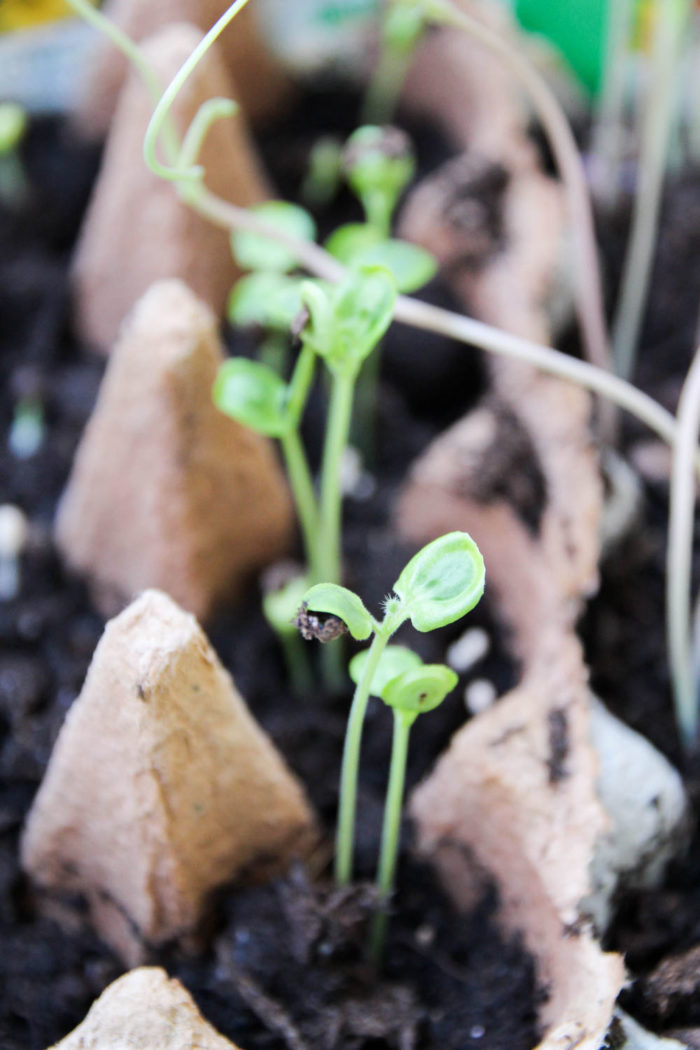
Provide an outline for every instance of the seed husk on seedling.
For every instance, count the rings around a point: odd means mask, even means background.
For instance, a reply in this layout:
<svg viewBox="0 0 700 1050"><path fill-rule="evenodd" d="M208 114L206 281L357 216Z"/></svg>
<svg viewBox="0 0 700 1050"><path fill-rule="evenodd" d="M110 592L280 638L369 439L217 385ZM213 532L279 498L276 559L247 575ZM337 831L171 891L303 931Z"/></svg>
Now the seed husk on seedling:
<svg viewBox="0 0 700 1050"><path fill-rule="evenodd" d="M329 614L343 621L353 638L362 642L372 637L371 645L363 658L362 669L356 685L347 726L341 772L339 812L336 845L335 877L341 887L352 880L358 772L363 726L370 694L384 652L391 637L405 621L409 620L417 631L426 632L449 624L465 615L477 604L483 593L485 581L484 563L477 546L466 532L453 532L440 537L420 550L408 563L393 586L393 593L384 602L384 617L379 621L371 615L360 598L350 590L334 583L322 583L311 587L304 597L305 612ZM401 703L408 712L407 703L401 692ZM391 693L396 701L399 693ZM378 683L382 684L382 671Z"/></svg>

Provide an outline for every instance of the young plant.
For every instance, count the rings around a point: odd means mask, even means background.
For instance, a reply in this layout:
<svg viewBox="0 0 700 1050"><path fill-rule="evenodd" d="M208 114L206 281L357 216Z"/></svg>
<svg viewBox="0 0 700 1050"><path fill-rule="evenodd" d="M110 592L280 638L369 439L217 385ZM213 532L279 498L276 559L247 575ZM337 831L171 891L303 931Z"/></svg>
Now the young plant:
<svg viewBox="0 0 700 1050"><path fill-rule="evenodd" d="M366 219L365 223L348 223L336 229L325 242L326 249L341 262L350 267L377 265L386 267L394 276L398 291L402 293L414 292L431 280L438 268L433 256L418 246L390 236L392 218L399 198L415 173L415 161L409 139L401 130L390 127L365 126L356 130L347 140L342 156L344 173L351 188L362 204ZM354 425L355 441L368 461L373 459L381 355L379 351L370 357L359 379Z"/></svg>
<svg viewBox="0 0 700 1050"><path fill-rule="evenodd" d="M288 384L266 364L243 358L230 359L220 367L212 392L214 403L225 414L261 434L279 439L281 446L301 528L307 562L312 576L317 578L321 571L318 511L311 473L300 436L301 419L313 378L315 366L315 354L311 348L303 346Z"/></svg>
<svg viewBox="0 0 700 1050"><path fill-rule="evenodd" d="M308 321L300 333L303 346L322 358L331 375L331 390L321 469L319 510L319 555L320 575L315 578L335 583L341 579L341 492L340 483L341 461L349 439L355 385L362 365L376 347L391 323L396 297L396 287L392 275L383 268L363 267L349 272L337 286L309 281L302 286L302 300L308 311Z"/></svg>
<svg viewBox="0 0 700 1050"><path fill-rule="evenodd" d="M373 921L370 939L370 957L375 964L379 964L384 946L387 920L387 905L394 888L410 731L419 714L425 713L438 707L458 682L458 675L444 664L425 665L417 654L404 647L390 645L384 650L370 685L370 694L377 696L392 709L394 720L391 759L382 830L380 854L376 883L379 894L379 906ZM366 650L354 656L349 665L350 676L357 686L364 674L370 652Z"/></svg>
<svg viewBox="0 0 700 1050"><path fill-rule="evenodd" d="M16 207L26 196L28 189L27 179L18 153L19 147L27 129L27 115L22 106L13 102L2 102L0 106L0 199L10 208Z"/></svg>
<svg viewBox="0 0 700 1050"><path fill-rule="evenodd" d="M417 631L427 632L451 623L468 613L477 603L483 594L485 579L483 559L474 541L465 532L452 532L428 544L410 560L393 586L393 593L384 602L384 617L377 621L368 611L359 597L346 588L330 583L317 584L305 594L302 609L302 624L308 637L315 636L323 640L324 623L317 614L328 614L344 625L357 641L372 639L353 697L345 739L341 773L335 868L336 881L340 887L350 882L352 878L356 814L357 786L362 734L369 696L381 658L393 634L408 619ZM309 620L309 613L316 615L318 631Z"/></svg>
<svg viewBox="0 0 700 1050"><path fill-rule="evenodd" d="M345 224L334 231L325 242L326 250L346 266L381 265L391 270L400 293L412 293L431 280L438 268L433 256L422 248L390 236L392 219L400 197L412 178L415 170L415 161L410 141L401 130L391 127L364 126L357 129L346 142L342 156L343 171L350 187L362 204L366 219L364 223Z"/></svg>

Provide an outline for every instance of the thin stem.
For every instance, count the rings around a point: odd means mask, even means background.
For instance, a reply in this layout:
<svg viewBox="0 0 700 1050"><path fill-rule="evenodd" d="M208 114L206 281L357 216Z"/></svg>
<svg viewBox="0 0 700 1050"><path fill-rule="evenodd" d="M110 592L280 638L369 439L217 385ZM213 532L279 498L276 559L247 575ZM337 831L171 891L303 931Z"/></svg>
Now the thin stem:
<svg viewBox="0 0 700 1050"><path fill-rule="evenodd" d="M566 117L557 99L542 76L509 42L448 0L431 0L429 7L431 20L460 28L499 55L526 89L546 134L562 179L567 199L574 243L575 289L576 309L587 360L603 369L610 369L610 357L603 303L601 276L596 243L592 208L583 163Z"/></svg>
<svg viewBox="0 0 700 1050"><path fill-rule="evenodd" d="M361 118L361 124L376 124L380 125L390 123L397 108L402 89L414 56L414 49L402 53L385 43L382 47L377 65L371 78L363 104Z"/></svg>
<svg viewBox="0 0 700 1050"><path fill-rule="evenodd" d="M691 573L695 496L694 457L700 424L700 348L696 353L681 393L678 408L678 435L673 460L670 496L666 588L667 642L672 679L676 719L684 746L689 749L696 741L698 725L698 689L693 672L691 633Z"/></svg>
<svg viewBox="0 0 700 1050"><path fill-rule="evenodd" d="M154 70L146 60L138 46L113 22L106 17L87 0L67 0L68 4L82 19L95 27L111 41L125 56L138 72L152 97L153 103L157 105L162 93L162 85Z"/></svg>
<svg viewBox="0 0 700 1050"><path fill-rule="evenodd" d="M286 467L302 533L305 555L312 582L320 582L323 578L319 555L319 536L318 513L312 477L305 451L297 429L292 429L280 438Z"/></svg>
<svg viewBox="0 0 700 1050"><path fill-rule="evenodd" d="M395 197L390 198L387 193L379 189L375 189L362 195L362 202L365 212L367 224L372 227L384 238L389 238L391 231L391 220L396 201Z"/></svg>
<svg viewBox="0 0 700 1050"><path fill-rule="evenodd" d="M371 683L380 659L390 637L388 632L378 631L373 639L363 673L355 689L346 731L343 754L340 783L339 809L336 839L335 876L338 886L346 886L352 880L358 774L363 726L367 708Z"/></svg>
<svg viewBox="0 0 700 1050"><path fill-rule="evenodd" d="M295 426L299 426L313 380L316 363L316 355L312 348L303 345L298 355L289 386L289 394L287 404L287 411Z"/></svg>
<svg viewBox="0 0 700 1050"><path fill-rule="evenodd" d="M177 161L177 167L185 169L191 168L195 164L200 152L203 142L211 127L217 120L234 117L239 108L237 103L232 100L224 98L213 98L203 103L195 115L185 135Z"/></svg>
<svg viewBox="0 0 700 1050"><path fill-rule="evenodd" d="M462 315L406 297L399 297L395 311L395 318L422 329L434 331L468 344L527 363L557 377L570 380L598 394L603 395L620 407L631 412L671 446L675 440L675 421L673 415L647 395L626 381L592 365Z"/></svg>
<svg viewBox="0 0 700 1050"><path fill-rule="evenodd" d="M139 47L116 24L106 17L87 0L67 0L68 4L73 8L78 15L101 32L118 48L140 75L146 89L151 97L154 107L157 107L162 94L162 84L155 71L144 57ZM169 118L162 126L164 148L170 162L174 164L180 148L178 138L173 122Z"/></svg>
<svg viewBox="0 0 700 1050"><path fill-rule="evenodd" d="M289 431L280 439L303 537L306 559L312 582L321 582L323 570L321 563L319 514L312 476L299 432L302 414L305 408L315 369L315 355L312 349L303 346L298 356L290 383L287 410L291 425Z"/></svg>
<svg viewBox="0 0 700 1050"><path fill-rule="evenodd" d="M347 447L352 414L353 398L356 376L339 373L333 373L321 473L320 502L320 537L322 572L322 580L339 584L341 576L341 534L342 498L340 477L343 453Z"/></svg>
<svg viewBox="0 0 700 1050"><path fill-rule="evenodd" d="M611 0L607 5L605 55L603 78L592 139L592 174L599 199L608 207L614 206L619 186L619 171L623 148L625 95L625 86L627 70L627 56L635 7L635 0Z"/></svg>
<svg viewBox="0 0 700 1050"><path fill-rule="evenodd" d="M576 383L608 399L635 416L672 447L675 442L676 425L674 417L654 400L631 384L605 370L573 358L556 350L519 337L474 319L404 296L398 296L394 313L395 319L420 329L438 332L465 344L525 362L547 373ZM216 224L228 229L233 228L249 229L275 239L293 252L301 265L324 280L338 281L346 270L324 250L311 242L303 242L279 233L276 229L244 209L231 205L205 190L193 203L193 207ZM700 457L696 455L696 468L700 476Z"/></svg>
<svg viewBox="0 0 700 1050"><path fill-rule="evenodd" d="M415 718L406 716L404 712L395 710L390 771L385 804L377 882L380 898L378 909L373 920L370 935L370 956L375 965L380 962L384 946L387 921L387 907L389 898L393 892L397 860L410 730Z"/></svg>
<svg viewBox="0 0 700 1050"><path fill-rule="evenodd" d="M680 57L691 0L655 0L654 41L651 63L651 71L638 166L638 189L635 199L631 233L625 257L620 297L613 327L614 360L617 374L629 379L634 369L637 347L652 265L676 84L675 70Z"/></svg>
<svg viewBox="0 0 700 1050"><path fill-rule="evenodd" d="M161 96L151 117L144 140L144 158L149 169L164 179L180 182L191 180L198 181L204 173L200 167L192 166L188 168L177 167L171 159L171 166L162 165L155 154L158 138L167 120L170 109L175 99L191 74L214 42L249 0L235 0L215 23L188 57L173 78Z"/></svg>

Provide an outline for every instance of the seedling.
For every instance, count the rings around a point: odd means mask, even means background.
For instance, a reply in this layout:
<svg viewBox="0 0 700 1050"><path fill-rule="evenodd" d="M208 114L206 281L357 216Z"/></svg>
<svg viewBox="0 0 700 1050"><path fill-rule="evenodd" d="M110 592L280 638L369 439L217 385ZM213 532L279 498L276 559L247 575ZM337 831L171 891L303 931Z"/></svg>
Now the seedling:
<svg viewBox="0 0 700 1050"><path fill-rule="evenodd" d="M399 199L415 172L415 160L409 139L401 130L391 127L363 126L356 130L348 139L342 154L343 170L349 185L362 204L366 219L365 223L351 223L340 227L327 238L325 247L334 257L348 266L383 265L395 276L398 291L409 294L419 289L435 275L437 267L434 257L418 246L390 237L391 223Z"/></svg>
<svg viewBox="0 0 700 1050"><path fill-rule="evenodd" d="M358 129L348 139L343 152L343 168L349 185L361 202L367 222L346 224L335 230L326 241L325 248L339 261L350 267L377 265L386 267L394 276L398 291L404 293L414 292L432 279L438 269L434 257L418 246L390 237L392 217L401 194L413 177L415 162L409 139L401 130L390 127L365 126ZM355 419L355 433L365 457L371 459L374 452L374 429L376 417L381 353L374 353L366 364L359 382Z"/></svg>
<svg viewBox="0 0 700 1050"><path fill-rule="evenodd" d="M346 588L328 582L315 585L304 595L305 613L328 614L342 621L355 640L364 641L373 636L355 689L346 732L340 782L340 795L335 868L336 881L341 886L351 882L352 876L356 814L357 783L363 726L370 693L383 654L391 637L405 621L410 620L416 631L427 632L446 625L462 617L475 606L483 594L485 579L483 559L474 541L465 532L452 532L430 543L410 560L393 586L393 594L385 600L383 617L380 622L370 614L359 597ZM393 878L393 871L387 860L387 870Z"/></svg>
<svg viewBox="0 0 700 1050"><path fill-rule="evenodd" d="M0 103L0 199L9 207L13 207L20 203L27 194L28 184L18 152L19 147L26 132L27 124L27 116L23 107L13 102Z"/></svg>
<svg viewBox="0 0 700 1050"><path fill-rule="evenodd" d="M417 654L404 647L389 645L383 652L370 684L370 693L381 698L393 711L394 722L391 759L383 822L379 863L376 882L380 897L380 904L372 925L370 941L370 955L375 965L380 961L386 933L388 900L394 888L410 731L419 714L434 710L457 685L458 675L442 664L425 665ZM370 651L365 650L354 657L349 666L350 675L357 686L364 674Z"/></svg>
<svg viewBox="0 0 700 1050"><path fill-rule="evenodd" d="M341 570L340 535L341 509L340 470L342 455L347 446L355 385L360 368L391 323L396 294L393 278L382 268L363 268L349 273L336 287L317 281L302 281L297 291L304 311L299 329L302 348L289 384L262 363L238 358L226 362L220 370L213 391L214 402L226 414L257 431L280 439L304 537L311 580L339 582ZM322 359L333 378L321 471L320 496L317 503L309 467L298 432L310 389L317 357ZM237 310L245 306L249 314L269 312L274 295L256 304L256 294L268 292L270 275L263 282L257 274L257 285L248 284L245 294L238 297Z"/></svg>

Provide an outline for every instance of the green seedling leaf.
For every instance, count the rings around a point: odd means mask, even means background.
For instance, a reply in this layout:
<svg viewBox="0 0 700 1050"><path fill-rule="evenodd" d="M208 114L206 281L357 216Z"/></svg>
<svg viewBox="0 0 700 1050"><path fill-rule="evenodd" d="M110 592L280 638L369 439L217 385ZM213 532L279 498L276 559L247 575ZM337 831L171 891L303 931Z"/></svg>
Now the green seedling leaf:
<svg viewBox="0 0 700 1050"><path fill-rule="evenodd" d="M338 227L327 239L324 246L328 252L344 265L359 264L362 254L372 247L384 241L384 237L379 230L367 223L350 223Z"/></svg>
<svg viewBox="0 0 700 1050"><path fill-rule="evenodd" d="M289 425L286 412L287 386L274 371L261 363L243 358L236 358L225 362L219 369L214 385L212 394L215 405L225 414L256 431L269 437L280 437L286 433Z"/></svg>
<svg viewBox="0 0 700 1050"><path fill-rule="evenodd" d="M362 363L378 343L391 323L396 297L396 285L390 273L381 267L362 267L348 273L338 285L330 286L318 281L305 281L302 287L302 299L309 312L309 320L300 337L323 358L331 370L338 373L356 374Z"/></svg>
<svg viewBox="0 0 700 1050"><path fill-rule="evenodd" d="M0 103L0 157L16 149L24 135L27 124L27 117L26 112L22 106L13 102Z"/></svg>
<svg viewBox="0 0 700 1050"><path fill-rule="evenodd" d="M457 685L458 677L454 671L442 664L430 664L407 670L387 682L381 696L387 705L413 719L420 714L435 709Z"/></svg>
<svg viewBox="0 0 700 1050"><path fill-rule="evenodd" d="M368 247L357 255L353 263L368 266L379 266L388 270L394 278L398 292L408 294L415 292L434 277L438 269L437 261L432 255L423 249L408 242L397 239L389 239Z"/></svg>
<svg viewBox="0 0 700 1050"><path fill-rule="evenodd" d="M389 682L398 677L405 671L416 670L422 666L421 658L415 653L406 647L397 645L388 645L382 654L370 686L370 694L383 698L385 689ZM362 675L369 656L369 648L357 654L351 659L348 669L351 679L357 685Z"/></svg>
<svg viewBox="0 0 700 1050"><path fill-rule="evenodd" d="M375 628L375 622L359 597L347 588L329 583L322 583L311 587L303 597L303 603L310 612L330 614L340 619L347 627L354 639L361 641L366 640Z"/></svg>
<svg viewBox="0 0 700 1050"><path fill-rule="evenodd" d="M431 542L412 558L401 573L393 588L401 601L402 614L418 631L425 632L447 625L462 617L476 605L483 593L485 582L485 570L482 556L476 544L466 532L451 532Z"/></svg>
<svg viewBox="0 0 700 1050"><path fill-rule="evenodd" d="M260 272L246 275L235 284L228 299L227 310L228 320L233 324L243 326L256 325L281 331L288 331L302 307L301 289L304 279L292 277L276 272Z"/></svg>
<svg viewBox="0 0 700 1050"><path fill-rule="evenodd" d="M389 272L381 267L360 267L357 271L353 271L337 286L334 302L337 337L340 352L344 358L354 358L361 363L367 357L384 335L392 321L397 292L395 282Z"/></svg>
<svg viewBox="0 0 700 1050"><path fill-rule="evenodd" d="M250 231L238 230L231 235L231 243L234 256L241 267L255 271L270 271L283 272L294 269L298 264L296 256L288 249L271 238ZM315 223L309 213L299 206L283 201L268 201L252 207L250 211L281 233L298 240L313 241L316 233Z"/></svg>
<svg viewBox="0 0 700 1050"><path fill-rule="evenodd" d="M335 318L333 301L334 297L334 287L325 282L317 279L303 281L301 287L301 299L309 314L308 320L301 332L301 340L310 346L320 357L325 357L334 339Z"/></svg>
<svg viewBox="0 0 700 1050"><path fill-rule="evenodd" d="M325 243L326 250L346 266L363 267L379 266L389 271L394 278L398 292L405 294L413 293L433 278L438 268L437 262L432 255L420 247L399 239L385 239L377 228L366 223L354 223L342 226L333 232Z"/></svg>
<svg viewBox="0 0 700 1050"><path fill-rule="evenodd" d="M296 635L295 617L308 588L308 577L300 575L292 578L276 589L267 592L263 597L263 609L266 619L277 633L281 635Z"/></svg>

